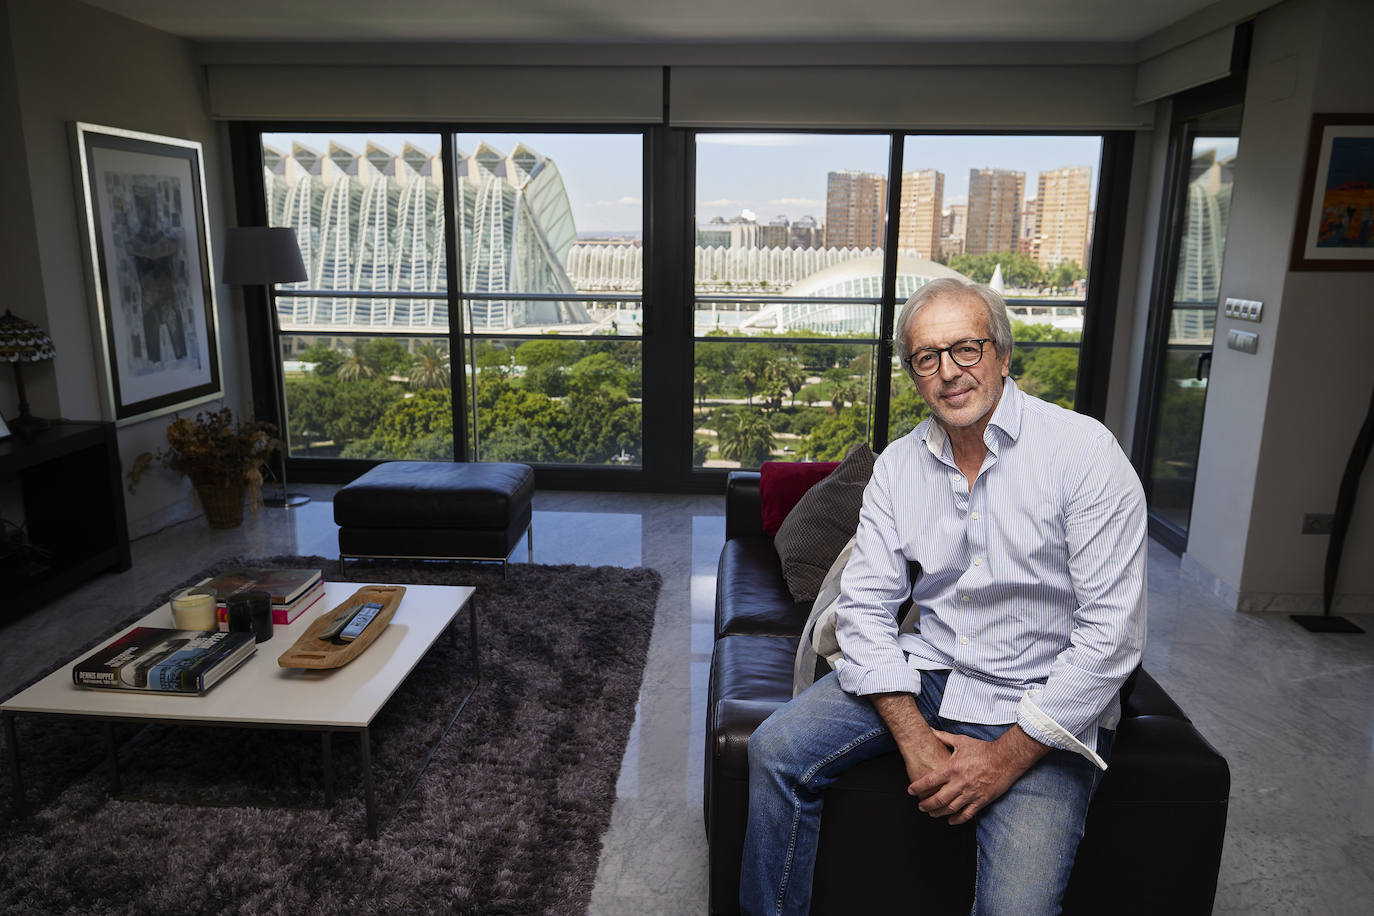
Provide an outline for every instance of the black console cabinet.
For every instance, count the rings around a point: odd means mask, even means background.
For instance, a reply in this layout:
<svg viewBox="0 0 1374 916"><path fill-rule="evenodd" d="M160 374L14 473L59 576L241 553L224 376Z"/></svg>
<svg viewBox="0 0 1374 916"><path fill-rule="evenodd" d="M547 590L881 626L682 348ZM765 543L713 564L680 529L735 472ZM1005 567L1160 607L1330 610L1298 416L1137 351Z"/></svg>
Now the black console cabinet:
<svg viewBox="0 0 1374 916"><path fill-rule="evenodd" d="M7 489L18 480L30 543L50 554L47 563L15 562L0 567L7 607L0 614L0 624L58 597L102 571L129 569L131 559L116 433L114 423L61 421L28 437L12 436L0 441L0 488Z"/></svg>

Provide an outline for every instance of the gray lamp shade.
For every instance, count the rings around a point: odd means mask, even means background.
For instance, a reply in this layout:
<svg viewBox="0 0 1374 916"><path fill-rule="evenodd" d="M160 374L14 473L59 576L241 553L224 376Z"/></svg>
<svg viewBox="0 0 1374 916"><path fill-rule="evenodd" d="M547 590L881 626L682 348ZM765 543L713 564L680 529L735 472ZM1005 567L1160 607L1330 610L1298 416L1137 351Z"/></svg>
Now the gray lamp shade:
<svg viewBox="0 0 1374 916"><path fill-rule="evenodd" d="M227 229L222 280L228 285L269 285L302 281L308 278L294 230L290 228L266 227L241 227Z"/></svg>

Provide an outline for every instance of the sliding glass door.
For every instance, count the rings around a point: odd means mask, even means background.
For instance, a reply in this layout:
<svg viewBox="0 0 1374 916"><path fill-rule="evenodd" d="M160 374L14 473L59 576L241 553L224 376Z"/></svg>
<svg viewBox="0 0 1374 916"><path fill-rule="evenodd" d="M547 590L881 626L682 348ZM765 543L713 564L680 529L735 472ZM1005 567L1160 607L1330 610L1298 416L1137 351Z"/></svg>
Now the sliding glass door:
<svg viewBox="0 0 1374 916"><path fill-rule="evenodd" d="M1153 535L1178 553L1186 547L1210 372L1240 128L1239 106L1177 120L1171 144L1169 206L1150 324L1152 344L1137 429L1137 464L1144 480Z"/></svg>

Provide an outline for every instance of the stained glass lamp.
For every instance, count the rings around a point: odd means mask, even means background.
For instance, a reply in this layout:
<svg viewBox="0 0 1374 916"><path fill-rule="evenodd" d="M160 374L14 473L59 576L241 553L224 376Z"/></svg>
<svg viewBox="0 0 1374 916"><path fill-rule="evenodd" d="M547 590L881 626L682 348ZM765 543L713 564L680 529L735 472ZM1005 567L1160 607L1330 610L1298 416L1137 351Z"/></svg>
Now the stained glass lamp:
<svg viewBox="0 0 1374 916"><path fill-rule="evenodd" d="M55 357L54 345L46 330L6 310L0 321L0 361L7 361L13 364L19 403L19 416L8 424L12 432L24 435L50 427L51 421L31 416L21 372L21 364L45 361Z"/></svg>

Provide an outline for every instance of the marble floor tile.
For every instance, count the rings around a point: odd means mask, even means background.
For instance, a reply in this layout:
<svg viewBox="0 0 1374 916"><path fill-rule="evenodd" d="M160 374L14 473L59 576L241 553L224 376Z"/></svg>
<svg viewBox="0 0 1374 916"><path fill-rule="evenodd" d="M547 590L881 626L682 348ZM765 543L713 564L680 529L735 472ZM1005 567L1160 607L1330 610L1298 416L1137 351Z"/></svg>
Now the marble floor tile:
<svg viewBox="0 0 1374 916"><path fill-rule="evenodd" d="M1232 765L1232 797L1215 910L1218 914L1367 914L1374 911L1374 685L1374 617L1347 615L1371 632L1357 637L1307 633L1282 615L1237 614L1179 569L1179 559L1155 543L1149 550L1150 624L1145 664ZM592 914L702 914L706 907L707 852L701 810L705 699L712 641L716 566L724 536L723 497L540 491L534 499L534 562L551 564L650 566L664 578L636 718L621 766L610 828L605 836L590 907ZM0 629L0 695L7 694L72 645L85 641L188 574L230 555L311 554L337 557L337 530L332 519L332 486L304 485L313 502L297 510L263 510L237 530L213 531L196 518L134 542L134 567L121 575L106 575ZM513 562L527 562L523 543L512 554Z"/></svg>

